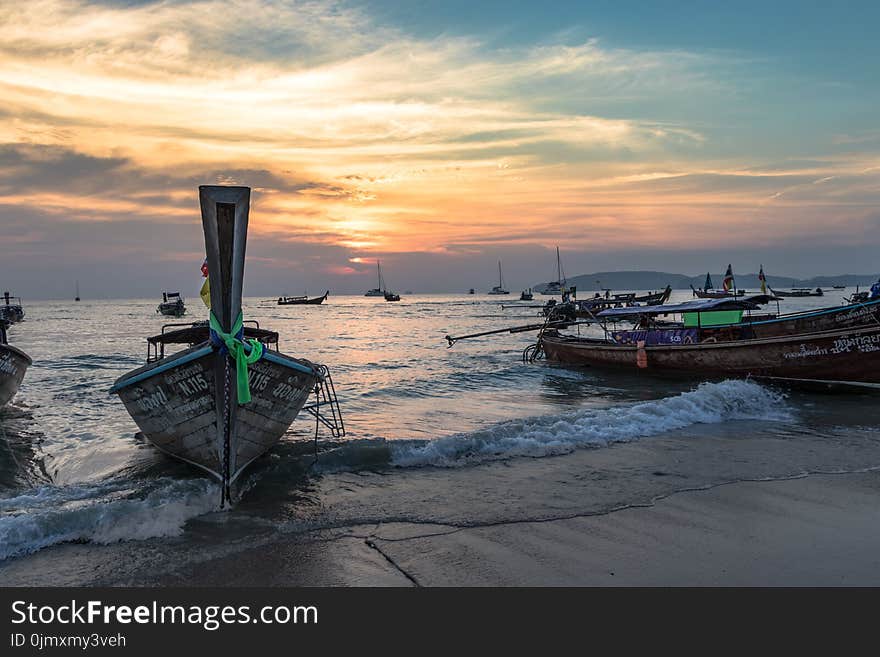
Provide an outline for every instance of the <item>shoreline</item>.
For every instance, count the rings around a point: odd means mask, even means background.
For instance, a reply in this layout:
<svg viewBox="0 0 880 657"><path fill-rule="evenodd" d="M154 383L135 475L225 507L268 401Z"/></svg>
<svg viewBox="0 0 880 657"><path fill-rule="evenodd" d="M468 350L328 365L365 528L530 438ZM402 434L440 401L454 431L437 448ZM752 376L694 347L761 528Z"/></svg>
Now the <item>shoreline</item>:
<svg viewBox="0 0 880 657"><path fill-rule="evenodd" d="M337 473L316 478L311 513L302 504L287 509L303 515L294 519L256 515L245 501L234 514L213 513L190 521L180 536L107 544L60 544L0 564L2 586L548 586L880 586L880 447L869 437L819 450L817 441L772 439L757 430L746 436L732 430L694 440L698 427L689 435L665 436L538 459L518 459L450 470L435 468Z"/></svg>

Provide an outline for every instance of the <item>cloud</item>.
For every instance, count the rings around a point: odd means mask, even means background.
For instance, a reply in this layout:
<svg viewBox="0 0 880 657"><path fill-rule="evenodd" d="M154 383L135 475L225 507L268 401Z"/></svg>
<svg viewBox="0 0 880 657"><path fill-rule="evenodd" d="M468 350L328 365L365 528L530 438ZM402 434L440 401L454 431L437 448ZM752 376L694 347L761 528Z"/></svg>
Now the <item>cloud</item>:
<svg viewBox="0 0 880 657"><path fill-rule="evenodd" d="M574 42L494 42L480 35L419 37L378 21L364 7L326 0L299 3L256 0L89 2L82 0L37 0L0 5L0 199L2 256L28 266L39 258L116 258L151 260L160 246L169 261L183 262L199 249L196 186L206 183L233 183L253 186L252 245L265 268L298 267L320 256L319 269L352 278L350 258L394 257L407 266L431 253L431 263L468 256L484 259L495 248L538 249L560 242L590 253L623 249L635 242L654 249L699 239L708 244L747 244L755 236L782 244L793 233L823 239L849 221L862 240L867 206L875 201L880 160L870 152L874 132L842 135L825 151L755 155L754 114L740 68L753 65L734 53L612 47L596 37ZM730 126L715 111L724 106L749 107L743 124ZM861 153L837 151L858 143ZM284 260L291 251L299 255L295 265Z"/></svg>

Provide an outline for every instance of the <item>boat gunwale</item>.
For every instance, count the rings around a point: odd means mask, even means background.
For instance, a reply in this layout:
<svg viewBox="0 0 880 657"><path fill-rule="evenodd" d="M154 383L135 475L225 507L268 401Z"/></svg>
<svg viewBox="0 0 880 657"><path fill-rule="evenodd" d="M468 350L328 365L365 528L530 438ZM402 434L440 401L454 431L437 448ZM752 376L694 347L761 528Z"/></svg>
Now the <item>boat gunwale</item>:
<svg viewBox="0 0 880 657"><path fill-rule="evenodd" d="M218 351L208 341L203 343L175 353L158 360L148 363L143 366L125 374L117 380L110 389L108 393L119 393L121 390L178 366L183 365ZM301 361L290 356L268 350L264 350L262 358L305 374L311 375L322 381L324 377L317 366L308 361Z"/></svg>
<svg viewBox="0 0 880 657"><path fill-rule="evenodd" d="M33 361L31 357L23 351L13 345L6 343L2 343L4 344L0 344L0 348L5 348L9 350L14 354L19 356L27 362L27 366L33 365Z"/></svg>
<svg viewBox="0 0 880 657"><path fill-rule="evenodd" d="M851 304L799 311L779 315L772 319L768 319L716 325L711 325L712 329L773 324L791 320L802 319L830 314L839 313L880 305L880 299L870 300L870 301ZM637 317L666 315L667 314L699 313L724 312L715 308L704 310L671 311L663 312L664 305L637 307L644 308L644 312L634 312L630 315L620 315L619 321L623 321ZM612 316L595 315L600 319L611 321Z"/></svg>
<svg viewBox="0 0 880 657"><path fill-rule="evenodd" d="M782 336L772 336L712 342L704 342L688 344L670 344L648 345L641 347L647 351L662 350L695 350L729 348L736 348L759 345L798 342L804 342L810 339L821 339L840 334L864 333L862 332L880 333L880 324L836 329L831 330ZM606 348L623 351L630 350L635 351L641 348L634 344L621 344L598 338L588 338L558 334L541 336L541 340L548 340L557 344L579 345L583 347Z"/></svg>

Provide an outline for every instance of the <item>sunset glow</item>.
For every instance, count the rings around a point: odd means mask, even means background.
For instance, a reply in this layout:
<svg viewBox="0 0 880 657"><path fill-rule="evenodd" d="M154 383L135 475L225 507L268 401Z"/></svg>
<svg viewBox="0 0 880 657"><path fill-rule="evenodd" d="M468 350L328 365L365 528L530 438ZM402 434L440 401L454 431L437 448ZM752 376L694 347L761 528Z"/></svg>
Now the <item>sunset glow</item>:
<svg viewBox="0 0 880 657"><path fill-rule="evenodd" d="M585 24L506 41L494 31L418 30L358 3L251 0L129 3L41 0L2 4L0 40L0 238L5 276L21 288L37 269L73 275L97 260L146 267L158 258L200 265L196 186L205 183L239 183L254 187L251 229L254 281L261 281L260 267L285 270L296 289L338 276L353 292L370 283L376 257L389 258L389 275L402 280L430 263L433 273L416 281L428 291L482 285L491 280L497 254L533 251L541 271L510 270L515 284L538 283L553 269L548 252L559 243L571 264L586 271L610 265L609 254L642 250L736 252L745 270L758 267L750 248L834 248L836 256L822 267L866 271L878 268L869 258L846 256L847 248L877 246L880 188L880 131L870 125L877 90L856 88L819 71L801 71L785 90L776 85L779 63L744 49L619 45ZM485 267L485 280L438 282L443 269L464 261ZM808 273L809 265L785 251L776 263L777 273ZM667 269L686 273L704 270L705 263L670 260ZM44 252L51 264L34 265L34 254ZM620 263L619 268L649 268L634 260Z"/></svg>

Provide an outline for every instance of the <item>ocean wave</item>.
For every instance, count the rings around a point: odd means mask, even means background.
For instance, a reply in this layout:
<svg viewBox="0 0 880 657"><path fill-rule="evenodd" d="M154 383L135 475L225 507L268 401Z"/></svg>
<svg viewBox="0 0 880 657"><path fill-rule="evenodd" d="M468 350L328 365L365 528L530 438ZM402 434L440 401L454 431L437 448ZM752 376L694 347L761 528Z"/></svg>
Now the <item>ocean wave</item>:
<svg viewBox="0 0 880 657"><path fill-rule="evenodd" d="M698 424L713 424L733 420L787 421L792 417L781 393L751 381L727 380L719 383L703 383L693 390L672 397L603 409L591 409L573 413L507 421L479 431L457 434L428 441L409 441L391 444L391 464L400 467L453 467L516 457L537 457L564 454L582 447L593 447L628 441Z"/></svg>
<svg viewBox="0 0 880 657"><path fill-rule="evenodd" d="M219 497L216 485L207 479L159 479L146 491L136 492L113 483L93 486L73 486L67 487L43 486L17 496L0 499L0 560L31 553L52 545L68 542L88 542L106 544L129 540L139 540L180 534L189 519L217 510Z"/></svg>

